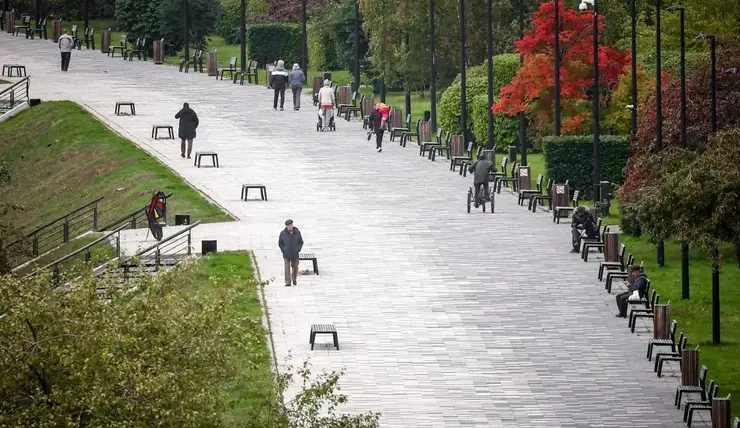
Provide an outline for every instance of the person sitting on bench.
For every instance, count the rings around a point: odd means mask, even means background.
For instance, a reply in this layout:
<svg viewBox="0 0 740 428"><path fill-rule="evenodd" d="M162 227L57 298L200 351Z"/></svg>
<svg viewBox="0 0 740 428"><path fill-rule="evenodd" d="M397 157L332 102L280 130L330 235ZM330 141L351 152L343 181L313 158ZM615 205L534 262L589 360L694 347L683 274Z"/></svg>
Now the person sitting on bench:
<svg viewBox="0 0 740 428"><path fill-rule="evenodd" d="M489 194L489 172L497 172L492 162L482 154L478 156L478 160L469 167L469 172L473 174L475 193L475 207L478 208L478 206L488 200ZM485 191L485 199L480 201L480 190L482 186Z"/></svg>
<svg viewBox="0 0 740 428"><path fill-rule="evenodd" d="M572 248L571 253L580 253L580 248L581 238L584 236L591 239L595 238L599 232L595 228L595 222L593 217L587 209L583 206L578 206L572 216L572 220L571 224L572 230Z"/></svg>
<svg viewBox="0 0 740 428"><path fill-rule="evenodd" d="M631 281L628 285L627 291L616 296L616 300L619 312L616 317L627 318L628 301L635 291L637 291L640 298L644 296L646 292L647 282L647 277L641 266L637 265L631 267L631 274L630 272Z"/></svg>

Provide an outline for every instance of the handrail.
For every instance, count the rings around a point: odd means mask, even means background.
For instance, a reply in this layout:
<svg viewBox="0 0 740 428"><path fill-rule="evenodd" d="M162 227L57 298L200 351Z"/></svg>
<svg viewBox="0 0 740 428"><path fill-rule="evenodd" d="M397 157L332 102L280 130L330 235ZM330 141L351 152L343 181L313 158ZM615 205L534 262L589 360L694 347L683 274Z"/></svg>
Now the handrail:
<svg viewBox="0 0 740 428"><path fill-rule="evenodd" d="M101 201L105 197L101 197L62 216L48 223L25 235L25 238L28 238L48 227L49 227L60 221L73 215L91 206L96 204Z"/></svg>
<svg viewBox="0 0 740 428"><path fill-rule="evenodd" d="M86 251L90 248L107 239L111 236L119 232L128 228L127 223L112 231L79 249L41 268L35 270L26 277L32 276L53 266L56 266Z"/></svg>
<svg viewBox="0 0 740 428"><path fill-rule="evenodd" d="M99 229L103 231L117 227L121 223L125 221L133 220L132 223L132 228L136 228L136 218L139 214L143 214L146 218L147 206L138 209L129 214L118 219Z"/></svg>
<svg viewBox="0 0 740 428"><path fill-rule="evenodd" d="M3 89L0 93L0 101L8 97L10 101L10 109L14 108L16 103L16 89L21 86L25 86L25 93L21 92L20 95L21 99L25 98L26 103L29 99L30 75L16 82L7 88Z"/></svg>
<svg viewBox="0 0 740 428"><path fill-rule="evenodd" d="M179 231L148 247L139 251L133 255L125 259L122 263L123 263L140 256L167 243L175 238L188 232L197 226L202 222L197 220L196 222Z"/></svg>

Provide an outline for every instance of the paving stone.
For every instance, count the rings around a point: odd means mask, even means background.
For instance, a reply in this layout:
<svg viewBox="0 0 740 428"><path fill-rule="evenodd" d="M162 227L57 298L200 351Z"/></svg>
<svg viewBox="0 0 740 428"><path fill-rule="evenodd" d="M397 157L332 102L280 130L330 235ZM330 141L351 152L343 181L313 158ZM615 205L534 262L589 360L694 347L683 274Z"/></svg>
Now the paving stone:
<svg viewBox="0 0 740 428"><path fill-rule="evenodd" d="M239 219L238 223L203 225L194 230L194 246L199 251L201 239L218 239L220 250L253 249L263 278L276 280L265 289L278 361L290 355L296 364L309 356L316 370L346 369L341 391L350 397L342 411L380 411L383 427L677 427L683 415L671 405L677 381L674 373L658 380L644 356L649 334L630 334L623 319L616 319L614 299L596 279L598 254L587 263L568 253L571 238L567 224L554 225L549 214L528 212L506 193L496 197L496 214L465 211L466 192L472 180L450 173L446 164L418 157L418 150L388 142L380 155L366 139L359 123L338 120L336 133L316 133L316 113L306 96L301 111L272 111L272 93L261 86L238 86L196 73L182 74L176 68L109 58L96 51L73 51L69 73L58 72L59 54L53 42L20 40L0 33L1 62L25 64L31 77L31 97L47 100L75 100L114 129L140 146ZM219 153L221 168L194 168L191 161L180 158L178 141L149 139L152 123L176 123L174 115L184 102L189 102L201 119L193 151L210 150ZM305 249L318 254L321 276L300 276L298 287L282 287L282 265L276 240L286 218L293 218L306 239ZM311 352L307 334L312 323L335 323L339 336L341 351L322 346ZM267 185L270 201L240 202L241 183L258 182ZM113 111L116 100L134 100L138 116L114 116ZM126 235L125 249L132 252L143 240L139 230ZM641 333L650 324L637 324Z"/></svg>

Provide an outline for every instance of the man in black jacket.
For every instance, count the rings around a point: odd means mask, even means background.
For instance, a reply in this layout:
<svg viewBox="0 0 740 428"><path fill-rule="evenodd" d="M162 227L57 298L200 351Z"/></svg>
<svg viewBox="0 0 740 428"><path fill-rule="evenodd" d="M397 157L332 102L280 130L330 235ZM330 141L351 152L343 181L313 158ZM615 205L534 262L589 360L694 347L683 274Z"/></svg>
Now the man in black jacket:
<svg viewBox="0 0 740 428"><path fill-rule="evenodd" d="M640 297L644 297L646 292L647 282L647 277L641 266L632 266L631 270L632 270L631 274L632 280L631 284L628 284L628 289L627 291L616 296L616 300L619 312L616 317L626 318L627 312L628 301L631 295L637 290Z"/></svg>
<svg viewBox="0 0 740 428"><path fill-rule="evenodd" d="M580 253L580 245L582 236L584 235L588 238L595 238L599 232L595 230L595 222L593 217L585 207L578 206L572 216L572 221L571 225L572 229L572 248L571 253Z"/></svg>
<svg viewBox="0 0 740 428"><path fill-rule="evenodd" d="M279 240L279 246L282 252L284 260L285 280L285 287L291 286L291 279L293 285L297 285L297 275L299 263L299 255L304 243L300 231L293 225L293 221L289 219L285 221L286 228L280 233Z"/></svg>
<svg viewBox="0 0 740 428"><path fill-rule="evenodd" d="M481 187L484 187L486 200L489 196L489 176L490 172L495 172L496 170L491 161L486 158L483 154L478 156L477 161L470 166L469 171L474 175L475 201L475 207L477 208L482 201L479 196Z"/></svg>
<svg viewBox="0 0 740 428"><path fill-rule="evenodd" d="M278 106L278 97L280 97L280 110L283 111L285 91L288 82L289 74L285 69L283 60L279 60L276 67L272 70L271 75L272 79L271 86L274 90L274 99L273 108L276 110Z"/></svg>
<svg viewBox="0 0 740 428"><path fill-rule="evenodd" d="M376 152L382 152L382 143L384 131L382 124L382 116L376 103L371 112L369 116L369 124L371 129L368 133L368 141L372 133L374 133L376 137Z"/></svg>

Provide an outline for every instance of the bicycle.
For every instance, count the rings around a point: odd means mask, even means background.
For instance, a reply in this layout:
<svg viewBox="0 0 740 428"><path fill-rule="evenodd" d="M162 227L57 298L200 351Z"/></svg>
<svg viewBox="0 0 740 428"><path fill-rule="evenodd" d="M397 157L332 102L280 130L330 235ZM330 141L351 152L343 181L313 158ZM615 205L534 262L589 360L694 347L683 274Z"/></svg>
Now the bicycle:
<svg viewBox="0 0 740 428"><path fill-rule="evenodd" d="M480 191L478 197L481 202L480 207L482 208L482 212L486 212L486 203L490 201L490 211L492 215L494 213L495 205L495 192L493 188L489 189L489 195L485 195L485 186L481 186ZM473 187L469 187L467 195L467 212L470 213L471 211L471 204L475 204L475 200Z"/></svg>

